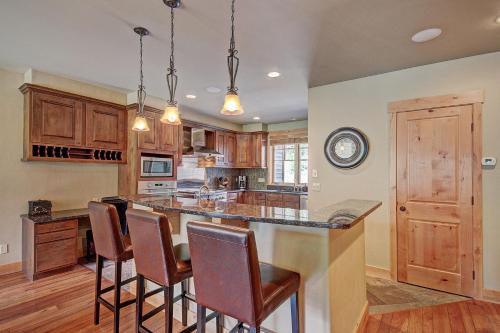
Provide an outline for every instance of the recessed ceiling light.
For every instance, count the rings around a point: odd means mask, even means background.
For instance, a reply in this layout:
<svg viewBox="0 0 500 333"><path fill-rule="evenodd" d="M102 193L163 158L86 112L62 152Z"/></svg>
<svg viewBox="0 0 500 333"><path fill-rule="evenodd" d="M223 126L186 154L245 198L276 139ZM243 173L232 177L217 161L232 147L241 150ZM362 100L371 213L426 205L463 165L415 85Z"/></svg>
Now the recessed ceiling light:
<svg viewBox="0 0 500 333"><path fill-rule="evenodd" d="M257 116L253 117L253 120L260 120L261 118Z"/></svg>
<svg viewBox="0 0 500 333"><path fill-rule="evenodd" d="M220 93L222 90L220 88L216 87L207 87L206 90L207 92L215 94Z"/></svg>
<svg viewBox="0 0 500 333"><path fill-rule="evenodd" d="M273 71L275 72L269 72L267 75L268 77L273 78L279 77L282 74L278 72Z"/></svg>
<svg viewBox="0 0 500 333"><path fill-rule="evenodd" d="M434 39L438 37L442 34L442 30L438 28L429 28L431 29L426 29L421 31L417 33L412 36L411 40L416 43L421 43L429 41Z"/></svg>
<svg viewBox="0 0 500 333"><path fill-rule="evenodd" d="M198 97L196 95L192 94L187 94L185 97L189 99L195 99Z"/></svg>
<svg viewBox="0 0 500 333"><path fill-rule="evenodd" d="M500 24L500 16L498 16L495 21L497 24Z"/></svg>

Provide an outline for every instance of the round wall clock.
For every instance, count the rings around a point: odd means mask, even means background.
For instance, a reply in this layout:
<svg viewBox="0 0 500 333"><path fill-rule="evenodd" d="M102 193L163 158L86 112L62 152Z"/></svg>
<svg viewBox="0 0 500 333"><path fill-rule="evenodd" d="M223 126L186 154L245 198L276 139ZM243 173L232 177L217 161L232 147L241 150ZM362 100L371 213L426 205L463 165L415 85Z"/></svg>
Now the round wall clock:
<svg viewBox="0 0 500 333"><path fill-rule="evenodd" d="M330 163L337 168L348 169L354 168L360 165L367 157L369 149L369 145L367 137L358 129L350 127L342 127L332 132L328 137L325 143L324 148L325 156Z"/></svg>

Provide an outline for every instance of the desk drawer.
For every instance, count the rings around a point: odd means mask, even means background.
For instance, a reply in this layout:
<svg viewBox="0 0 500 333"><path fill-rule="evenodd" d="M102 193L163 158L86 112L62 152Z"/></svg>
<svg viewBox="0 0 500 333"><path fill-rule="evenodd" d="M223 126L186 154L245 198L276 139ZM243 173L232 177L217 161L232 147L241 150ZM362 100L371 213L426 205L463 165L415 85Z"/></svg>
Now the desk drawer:
<svg viewBox="0 0 500 333"><path fill-rule="evenodd" d="M71 229L75 229L76 231L78 224L78 220L66 220L68 221L64 221L45 223L40 223L35 225L35 232L37 235L40 234Z"/></svg>
<svg viewBox="0 0 500 333"><path fill-rule="evenodd" d="M77 238L77 232L76 227L75 229L71 229L67 230L52 232L41 234L39 234L35 236L36 244L40 244L45 243L61 240L73 238Z"/></svg>
<svg viewBox="0 0 500 333"><path fill-rule="evenodd" d="M76 265L76 238L64 240L41 244L36 245L36 271L37 273L67 266Z"/></svg>

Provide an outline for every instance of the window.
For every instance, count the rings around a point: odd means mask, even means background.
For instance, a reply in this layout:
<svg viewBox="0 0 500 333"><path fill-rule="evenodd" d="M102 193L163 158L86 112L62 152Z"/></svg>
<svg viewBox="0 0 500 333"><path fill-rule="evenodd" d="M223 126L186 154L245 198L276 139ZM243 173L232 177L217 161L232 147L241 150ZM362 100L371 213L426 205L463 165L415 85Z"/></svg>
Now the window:
<svg viewBox="0 0 500 333"><path fill-rule="evenodd" d="M274 145L272 151L272 163L273 167L272 174L272 182L275 184L307 184L308 180L308 143L301 143L299 144L292 144Z"/></svg>

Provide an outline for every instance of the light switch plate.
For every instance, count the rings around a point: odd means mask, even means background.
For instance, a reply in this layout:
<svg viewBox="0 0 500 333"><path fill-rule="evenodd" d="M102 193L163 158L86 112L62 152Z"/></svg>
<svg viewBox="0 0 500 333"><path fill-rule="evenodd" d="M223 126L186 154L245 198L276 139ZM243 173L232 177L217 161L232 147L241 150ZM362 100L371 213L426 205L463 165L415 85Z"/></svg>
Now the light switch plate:
<svg viewBox="0 0 500 333"><path fill-rule="evenodd" d="M8 244L0 244L0 254L7 254L8 252Z"/></svg>
<svg viewBox="0 0 500 333"><path fill-rule="evenodd" d="M312 176L313 178L317 178L318 176L318 171L315 169L313 169L312 172Z"/></svg>
<svg viewBox="0 0 500 333"><path fill-rule="evenodd" d="M321 184L319 183L312 183L311 190L313 191L317 191L317 192L321 191Z"/></svg>

